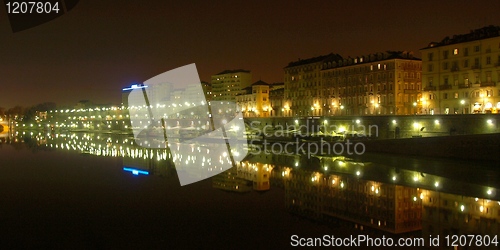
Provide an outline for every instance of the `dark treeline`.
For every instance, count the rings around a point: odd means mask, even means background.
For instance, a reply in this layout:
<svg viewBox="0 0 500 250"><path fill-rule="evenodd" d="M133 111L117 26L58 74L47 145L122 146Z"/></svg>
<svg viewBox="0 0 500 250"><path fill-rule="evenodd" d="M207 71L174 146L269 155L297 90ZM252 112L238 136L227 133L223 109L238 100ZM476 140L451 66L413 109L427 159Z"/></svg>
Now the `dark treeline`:
<svg viewBox="0 0 500 250"><path fill-rule="evenodd" d="M36 114L37 116L37 111L43 111L54 110L58 107L57 106L54 102L44 102L27 108L20 106L19 105L11 108L7 109L3 107L0 107L0 118L6 117L10 117L13 118L17 116L17 118L21 118L26 121L28 121L35 120Z"/></svg>

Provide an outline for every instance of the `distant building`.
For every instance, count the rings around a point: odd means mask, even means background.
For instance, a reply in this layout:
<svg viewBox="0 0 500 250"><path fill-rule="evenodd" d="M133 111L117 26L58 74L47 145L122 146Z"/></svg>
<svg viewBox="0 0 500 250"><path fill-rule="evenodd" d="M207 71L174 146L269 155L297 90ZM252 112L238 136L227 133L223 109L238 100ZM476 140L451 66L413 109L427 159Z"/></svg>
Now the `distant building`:
<svg viewBox="0 0 500 250"><path fill-rule="evenodd" d="M500 91L499 87L500 75L500 26L490 26L474 30L469 33L445 38L440 42L432 42L426 47L421 49L423 70L423 95L419 103L424 113L435 114L499 113L500 107Z"/></svg>
<svg viewBox="0 0 500 250"><path fill-rule="evenodd" d="M285 91L284 87L284 83L273 83L270 90L269 94L270 106L271 104L270 112L270 116L275 117L280 117L284 116L284 95Z"/></svg>
<svg viewBox="0 0 500 250"><path fill-rule="evenodd" d="M210 83L203 81L201 83L203 91L205 95L206 100L209 101L213 98L212 87Z"/></svg>
<svg viewBox="0 0 500 250"><path fill-rule="evenodd" d="M236 100L235 96L241 94L245 93L244 89L252 84L252 76L249 70L244 70L240 69L238 70L226 70L219 73L211 77L211 83L213 96L212 100L234 101Z"/></svg>
<svg viewBox="0 0 500 250"><path fill-rule="evenodd" d="M244 89L244 93L235 96L236 102L241 109L244 117L269 117L269 111L270 107L269 94L270 86L268 83L259 80L251 85L251 86Z"/></svg>

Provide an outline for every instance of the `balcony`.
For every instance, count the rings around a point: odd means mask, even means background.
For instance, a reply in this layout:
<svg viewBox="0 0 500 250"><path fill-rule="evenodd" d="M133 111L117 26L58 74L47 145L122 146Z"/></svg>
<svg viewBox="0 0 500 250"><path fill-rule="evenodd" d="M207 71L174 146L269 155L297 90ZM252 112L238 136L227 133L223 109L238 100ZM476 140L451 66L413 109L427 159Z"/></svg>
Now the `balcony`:
<svg viewBox="0 0 500 250"><path fill-rule="evenodd" d="M440 85L439 88L439 90L443 90L452 89L452 85L448 84L443 84L445 85Z"/></svg>
<svg viewBox="0 0 500 250"><path fill-rule="evenodd" d="M425 86L423 90L426 91L436 91L436 86L427 86L426 88Z"/></svg>
<svg viewBox="0 0 500 250"><path fill-rule="evenodd" d="M494 82L481 82L480 85L480 87L495 87L496 85L496 83Z"/></svg>
<svg viewBox="0 0 500 250"><path fill-rule="evenodd" d="M405 89L404 92L406 94L415 94L419 92L415 89Z"/></svg>
<svg viewBox="0 0 500 250"><path fill-rule="evenodd" d="M470 84L459 84L458 87L459 89L470 88Z"/></svg>

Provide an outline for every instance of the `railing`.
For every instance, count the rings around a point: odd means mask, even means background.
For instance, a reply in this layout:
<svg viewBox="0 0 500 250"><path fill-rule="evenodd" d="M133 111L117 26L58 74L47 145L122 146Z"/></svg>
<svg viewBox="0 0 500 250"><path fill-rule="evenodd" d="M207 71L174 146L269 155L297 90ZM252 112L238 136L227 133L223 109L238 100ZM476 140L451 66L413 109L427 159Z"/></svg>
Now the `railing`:
<svg viewBox="0 0 500 250"><path fill-rule="evenodd" d="M481 82L480 85L480 87L487 87L491 86L493 87L497 84L494 82Z"/></svg>
<svg viewBox="0 0 500 250"><path fill-rule="evenodd" d="M470 88L470 84L459 84L458 87L460 89L466 88Z"/></svg>
<svg viewBox="0 0 500 250"><path fill-rule="evenodd" d="M436 91L436 86L427 86L426 88L425 86L423 90L426 91Z"/></svg>
<svg viewBox="0 0 500 250"><path fill-rule="evenodd" d="M448 84L443 84L445 85L440 85L439 88L441 90L445 90L453 88L452 87L452 85Z"/></svg>

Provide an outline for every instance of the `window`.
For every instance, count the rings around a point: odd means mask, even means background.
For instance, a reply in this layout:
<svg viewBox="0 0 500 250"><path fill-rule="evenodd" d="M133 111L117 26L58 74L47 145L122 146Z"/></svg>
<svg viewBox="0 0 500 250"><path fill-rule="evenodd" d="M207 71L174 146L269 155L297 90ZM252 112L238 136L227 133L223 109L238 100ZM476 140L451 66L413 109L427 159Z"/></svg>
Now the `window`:
<svg viewBox="0 0 500 250"><path fill-rule="evenodd" d="M443 51L443 59L447 59L448 57L448 51Z"/></svg>
<svg viewBox="0 0 500 250"><path fill-rule="evenodd" d="M464 56L468 56L468 48L464 48Z"/></svg>
<svg viewBox="0 0 500 250"><path fill-rule="evenodd" d="M475 68L479 68L479 58L475 58L474 61L474 66Z"/></svg>
<svg viewBox="0 0 500 250"><path fill-rule="evenodd" d="M469 65L469 64L468 60L465 60L464 63L464 67L468 67Z"/></svg>
<svg viewBox="0 0 500 250"><path fill-rule="evenodd" d="M370 65L370 70L373 70L373 65Z"/></svg>
<svg viewBox="0 0 500 250"><path fill-rule="evenodd" d="M454 56L455 55L458 55L459 53L458 47L457 49L456 47L453 51Z"/></svg>
<svg viewBox="0 0 500 250"><path fill-rule="evenodd" d="M444 77L444 85L448 85L448 77Z"/></svg>
<svg viewBox="0 0 500 250"><path fill-rule="evenodd" d="M428 53L428 60L431 61L433 60L433 53Z"/></svg>
<svg viewBox="0 0 500 250"><path fill-rule="evenodd" d="M443 70L447 70L448 68L448 62L444 62L443 65Z"/></svg>
<svg viewBox="0 0 500 250"><path fill-rule="evenodd" d="M378 69L381 69L381 66L379 62L378 67Z"/></svg>
<svg viewBox="0 0 500 250"><path fill-rule="evenodd" d="M460 93L456 92L455 91L454 96L455 99L459 98L459 94Z"/></svg>
<svg viewBox="0 0 500 250"><path fill-rule="evenodd" d="M477 52L481 51L480 50L480 46L478 45L474 47L474 51Z"/></svg>
<svg viewBox="0 0 500 250"><path fill-rule="evenodd" d="M486 58L486 63L487 65L491 64L491 58L492 57L488 56Z"/></svg>
<svg viewBox="0 0 500 250"><path fill-rule="evenodd" d="M433 66L434 65L430 64L428 66L428 71L431 72L433 71Z"/></svg>

